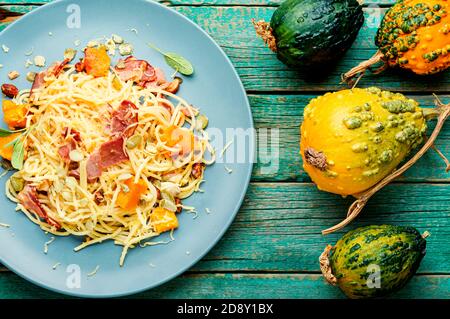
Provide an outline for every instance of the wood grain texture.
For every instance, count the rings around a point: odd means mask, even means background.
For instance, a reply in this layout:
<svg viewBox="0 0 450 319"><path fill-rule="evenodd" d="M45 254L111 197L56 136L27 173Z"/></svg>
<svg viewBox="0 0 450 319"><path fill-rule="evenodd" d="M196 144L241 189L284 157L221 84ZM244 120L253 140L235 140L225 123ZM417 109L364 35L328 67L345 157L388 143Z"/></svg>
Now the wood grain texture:
<svg viewBox="0 0 450 319"><path fill-rule="evenodd" d="M382 11L369 8L365 8L366 22L352 48L335 66L328 69L321 75L316 71L314 78L310 77L311 72L292 70L283 65L269 49L265 47L261 39L256 36L251 23L251 18L269 20L275 9L274 7L243 6L234 7L226 6L178 6L174 8L188 17L205 29L222 46L233 62L247 90L254 91L299 92L326 91L342 89L341 74L345 72L362 61L371 57L376 51L373 41L377 28L377 21L381 16ZM450 92L450 72L446 72L432 76L416 76L401 70L389 70L380 75L367 74L360 83L361 87L370 85L381 86L386 89L399 91L444 92ZM16 10L19 6L14 6L9 9ZM1 23L0 30L7 24ZM25 10L20 7L20 12Z"/></svg>
<svg viewBox="0 0 450 319"><path fill-rule="evenodd" d="M280 156L279 169L268 174L261 169L268 165L260 163L256 165L250 187L243 206L231 228L215 248L186 274L158 288L135 296L141 298L344 298L338 289L325 284L320 274L317 259L326 244L334 243L343 232L324 237L319 234L321 230L334 224L344 217L346 209L351 200L318 191L301 168L298 145L299 140L298 127L302 119L303 108L311 98L323 92L345 88L340 84L340 75L361 61L370 57L376 50L373 43L377 22L386 9L394 0L365 0L366 22L352 48L335 67L322 77L310 78L303 72L290 70L278 61L255 35L251 23L252 18L269 20L280 0L169 0L160 2L171 6L197 23L215 38L232 60L248 91L256 128L279 128L280 135L278 146ZM363 225L385 223L416 226L421 231L429 230L432 235L427 241L427 253L418 272L408 286L393 297L410 298L450 298L450 247L448 243L450 237L449 174L444 173L442 161L431 151L396 183L389 186L376 196L358 219L347 230ZM376 85L390 90L407 92L425 107L432 106L431 92L440 93L446 101L450 98L450 72L431 77L421 77L398 71L390 70L379 76L368 75L360 82L360 86ZM34 286L0 266L0 298L59 298L62 296ZM0 4L0 30L23 14L50 0L3 0ZM447 124L436 144L446 155L450 153L450 128ZM380 10L373 8L374 2L382 6ZM209 218L206 214L199 218Z"/></svg>
<svg viewBox="0 0 450 319"><path fill-rule="evenodd" d="M293 298L311 299L326 298L346 298L337 288L326 284L321 276L316 274L253 274L238 273L234 274L185 274L158 288L135 295L130 298L176 299L221 298L250 298L259 299L284 298L288 299ZM415 276L400 292L390 296L390 298L424 298L435 299L450 298L450 292L447 288L450 284L450 276L440 275ZM57 294L44 290L10 273L0 275L0 295L4 298L68 298Z"/></svg>
<svg viewBox="0 0 450 319"><path fill-rule="evenodd" d="M303 109L315 95L257 95L251 94L249 96L256 128L260 129L260 134L269 134L269 143L265 143L262 138L259 144L258 161L254 169L253 180L258 181L310 181L308 175L303 171L301 158L299 154L299 126L303 118ZM435 151L431 150L398 181L420 182L424 181L437 182L450 182L450 174L445 171L445 165ZM450 124L446 124L436 144L439 149L445 154L450 155ZM431 95L426 96L418 95L409 95L425 107L433 107L434 99ZM279 141L270 138L270 129L279 129ZM450 103L450 96L442 96L443 100ZM429 132L434 126L435 122L431 121L429 125ZM267 168L278 166L280 168L271 170ZM278 161L276 156L277 152L279 156ZM261 130L265 128L269 131Z"/></svg>
<svg viewBox="0 0 450 319"><path fill-rule="evenodd" d="M214 249L191 270L197 272L307 272L319 272L318 257L327 244L334 244L343 233L360 226L374 224L390 224L414 226L422 232L428 231L432 234L427 240L427 254L419 270L423 274L450 274L450 247L448 243L450 232L450 212L448 202L448 186L443 184L401 184L388 186L372 199L357 221L344 230L328 236L321 236L320 231L341 221L352 199L344 199L338 196L318 191L313 184L293 183L253 183L250 187L243 205L230 229ZM209 218L208 214L201 214L199 218Z"/></svg>
<svg viewBox="0 0 450 319"><path fill-rule="evenodd" d="M238 5L240 6L244 5L253 6L278 6L284 0L154 0L166 5L172 5L209 6L221 6L225 5L234 6ZM2 0L0 4L24 4L22 3L31 4L43 4L53 1L51 0ZM365 0L364 3L366 6L375 4L384 6L387 5L392 5L396 0Z"/></svg>

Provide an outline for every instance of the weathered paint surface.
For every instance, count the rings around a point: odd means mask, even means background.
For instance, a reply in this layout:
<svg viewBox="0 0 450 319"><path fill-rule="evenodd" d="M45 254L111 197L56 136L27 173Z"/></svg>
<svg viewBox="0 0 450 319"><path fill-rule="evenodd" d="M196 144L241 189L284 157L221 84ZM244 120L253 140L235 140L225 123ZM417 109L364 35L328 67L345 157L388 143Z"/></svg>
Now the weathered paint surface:
<svg viewBox="0 0 450 319"><path fill-rule="evenodd" d="M214 37L234 62L248 92L257 128L279 128L280 142L270 148L280 149L279 170L266 174L262 168L276 163L256 164L251 185L244 204L236 220L222 241L188 273L154 290L140 294L138 298L274 298L344 298L339 290L324 283L319 273L317 258L326 244L335 242L342 232L325 237L320 235L321 230L334 224L343 217L350 200L319 192L302 170L298 144L298 127L302 119L303 110L311 98L327 91L341 89L340 75L361 61L370 57L376 50L373 42L378 18L394 0L365 0L366 22L353 47L334 68L322 77L308 78L302 72L290 70L280 63L255 35L251 23L252 18L269 20L280 0L169 0L160 2L170 5L196 22ZM430 151L396 183L389 186L374 198L362 215L350 228L363 225L386 223L415 226L422 231L428 230L432 235L428 240L427 254L419 270L419 274L400 292L392 297L411 298L450 298L450 228L449 189L450 175L444 171L444 165L435 152ZM360 82L360 86L377 85L389 90L405 92L420 102L423 107L433 107L433 92L439 93L444 101L450 101L450 72L426 78L391 70L377 76L368 75ZM30 284L0 266L0 298L54 298L60 296ZM15 0L4 0L0 6L0 30L23 14L50 0L31 1ZM437 142L438 148L445 154L450 154L450 126L446 125ZM380 5L381 9L374 7L374 3ZM265 156L271 156L271 149Z"/></svg>

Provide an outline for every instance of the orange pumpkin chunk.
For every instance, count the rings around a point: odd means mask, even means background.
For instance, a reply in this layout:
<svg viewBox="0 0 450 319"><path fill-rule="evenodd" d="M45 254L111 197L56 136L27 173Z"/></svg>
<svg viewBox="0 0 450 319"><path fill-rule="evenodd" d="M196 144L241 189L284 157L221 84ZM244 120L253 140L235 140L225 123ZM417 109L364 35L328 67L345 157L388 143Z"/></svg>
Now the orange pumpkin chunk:
<svg viewBox="0 0 450 319"><path fill-rule="evenodd" d="M15 130L13 129L24 128L26 125L26 116L28 112L29 108L29 104L16 104L10 100L3 100L3 106L4 120L10 129Z"/></svg>
<svg viewBox="0 0 450 319"><path fill-rule="evenodd" d="M90 47L85 49L85 57L84 61L85 69L86 73L95 77L102 77L107 76L110 66L111 61L109 56L108 56L106 48L103 46L98 47Z"/></svg>
<svg viewBox="0 0 450 319"><path fill-rule="evenodd" d="M175 213L167 209L159 207L158 207L153 210L153 211L150 218L155 230L157 233L161 233L172 230L178 228L178 220Z"/></svg>
<svg viewBox="0 0 450 319"><path fill-rule="evenodd" d="M125 181L125 186L119 194L116 202L118 206L127 211L131 211L137 208L140 198L147 190L147 186L145 182L140 179L138 183L134 183L134 178L131 178Z"/></svg>
<svg viewBox="0 0 450 319"><path fill-rule="evenodd" d="M166 145L170 147L178 147L181 155L189 154L194 148L194 136L191 131L185 128L181 128L176 126L170 126L164 130L162 138L161 138L163 142L166 142Z"/></svg>
<svg viewBox="0 0 450 319"><path fill-rule="evenodd" d="M20 133L15 133L17 134L12 134L8 136L4 137L0 137L0 155L1 157L10 161L11 161L12 157L13 149L13 145L11 145L5 146L9 143L10 143L20 135Z"/></svg>

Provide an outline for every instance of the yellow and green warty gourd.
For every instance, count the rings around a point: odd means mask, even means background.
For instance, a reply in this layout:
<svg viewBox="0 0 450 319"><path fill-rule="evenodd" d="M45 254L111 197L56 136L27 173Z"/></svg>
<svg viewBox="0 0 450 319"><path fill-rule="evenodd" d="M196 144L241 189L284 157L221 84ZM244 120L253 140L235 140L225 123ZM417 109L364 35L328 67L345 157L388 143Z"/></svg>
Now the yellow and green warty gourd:
<svg viewBox="0 0 450 319"><path fill-rule="evenodd" d="M388 92L374 87L365 89L355 88L326 94L313 99L305 109L304 114L304 120L301 126L301 138L300 147L303 160L303 167L320 190L343 195L356 195L370 188L390 173L405 159L412 149L422 143L426 125L423 112L416 101L408 98L401 94Z"/></svg>
<svg viewBox="0 0 450 319"><path fill-rule="evenodd" d="M386 14L377 33L376 44L380 49L390 66L398 66L411 70L417 74L433 74L444 70L450 66L450 1L446 0L403 0L396 3Z"/></svg>

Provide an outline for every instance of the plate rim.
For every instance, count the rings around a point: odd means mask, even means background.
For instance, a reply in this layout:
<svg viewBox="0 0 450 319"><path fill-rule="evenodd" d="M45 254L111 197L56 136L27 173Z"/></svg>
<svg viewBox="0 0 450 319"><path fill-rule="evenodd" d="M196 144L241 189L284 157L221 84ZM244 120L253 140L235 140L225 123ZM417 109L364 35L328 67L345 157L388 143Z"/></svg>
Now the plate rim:
<svg viewBox="0 0 450 319"><path fill-rule="evenodd" d="M87 298L114 298L128 296L151 290L164 284L180 276L196 264L215 247L229 229L241 207L248 191L254 166L256 146L256 133L251 135L249 142L249 163L245 177L245 185L233 210L226 222L219 232L199 257L192 260L179 270L163 280L153 284L144 284L141 288L133 289L121 289L120 291L109 293L89 293L66 290L54 287L35 279L23 272L17 270L9 263L5 261L0 257L0 263L20 277L35 285L53 292L68 296ZM247 115L249 119L250 129L255 129L252 111L248 96L239 74L228 56L214 39L203 29L198 24L179 12L158 2L151 0L132 0L148 4L158 6L180 17L193 26L201 33L207 37L218 50L230 67L237 81L239 88L244 96ZM17 22L31 15L39 14L41 10L45 10L62 2L70 2L70 0L55 0L39 7L27 13L11 23L4 29L0 33L0 39L4 32L15 26Z"/></svg>

